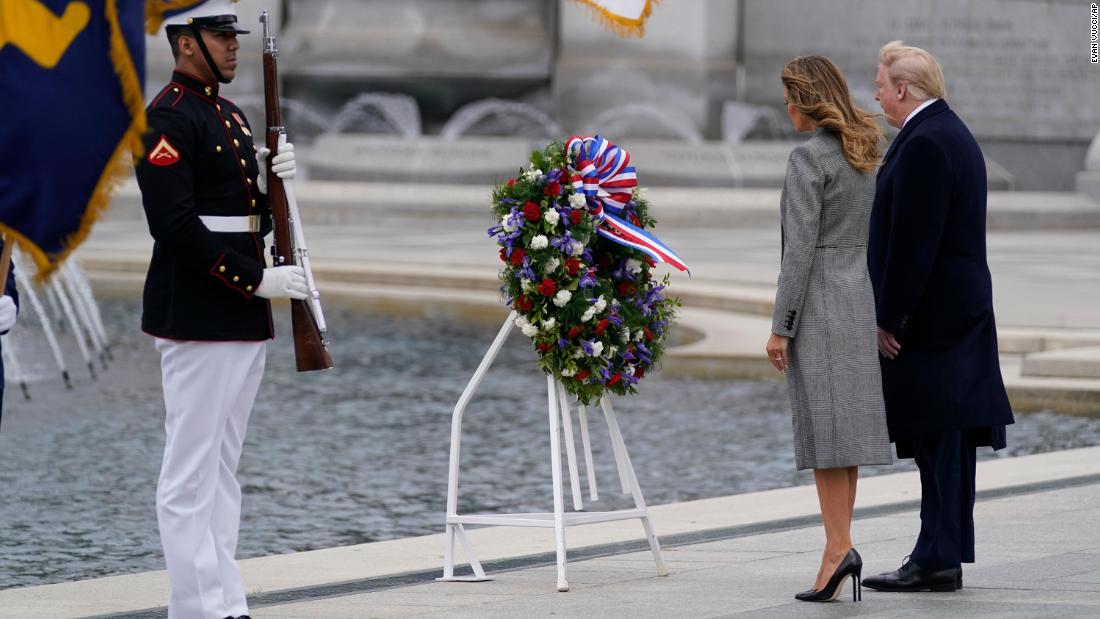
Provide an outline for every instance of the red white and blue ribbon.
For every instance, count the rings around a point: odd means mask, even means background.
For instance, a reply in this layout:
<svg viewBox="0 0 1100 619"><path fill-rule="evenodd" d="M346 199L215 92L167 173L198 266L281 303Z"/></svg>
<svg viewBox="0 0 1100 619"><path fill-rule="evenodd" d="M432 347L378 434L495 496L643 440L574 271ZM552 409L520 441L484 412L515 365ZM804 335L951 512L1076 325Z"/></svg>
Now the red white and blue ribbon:
<svg viewBox="0 0 1100 619"><path fill-rule="evenodd" d="M631 166L629 153L600 136L589 137L572 136L565 144L567 160L572 170L571 183L575 192L585 195L589 212L596 220L598 233L614 242L640 250L658 262L664 262L682 271L688 271L687 266L674 251L651 234L623 219L623 213L632 198L632 189L638 185L635 168Z"/></svg>

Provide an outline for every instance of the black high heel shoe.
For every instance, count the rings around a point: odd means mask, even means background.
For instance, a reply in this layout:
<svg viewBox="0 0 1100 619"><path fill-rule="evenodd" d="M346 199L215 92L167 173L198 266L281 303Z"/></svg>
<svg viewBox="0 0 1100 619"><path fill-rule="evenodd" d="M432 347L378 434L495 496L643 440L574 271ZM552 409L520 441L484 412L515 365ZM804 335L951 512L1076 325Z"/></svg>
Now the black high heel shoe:
<svg viewBox="0 0 1100 619"><path fill-rule="evenodd" d="M811 602L821 602L830 601L838 597L845 579L850 576L853 582L853 602L861 601L861 575L863 563L860 555L853 547L840 563L824 587L820 590L809 590L796 594L795 598L800 601Z"/></svg>

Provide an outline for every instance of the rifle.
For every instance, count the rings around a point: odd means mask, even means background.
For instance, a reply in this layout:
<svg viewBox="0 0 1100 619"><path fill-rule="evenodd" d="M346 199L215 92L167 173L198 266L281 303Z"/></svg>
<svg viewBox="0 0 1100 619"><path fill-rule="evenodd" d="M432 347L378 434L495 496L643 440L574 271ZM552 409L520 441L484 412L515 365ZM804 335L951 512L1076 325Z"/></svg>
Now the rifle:
<svg viewBox="0 0 1100 619"><path fill-rule="evenodd" d="M304 269L310 294L308 301L291 299L292 327L297 370L301 372L332 368L334 364L327 349L326 328L319 295L311 269L292 184L286 183L272 172L270 162L267 167L267 195L274 223L274 242L272 248L273 266L300 264ZM260 18L263 28L263 59L266 123L266 144L271 156L277 154L280 146L286 142L285 128L282 124L278 87L277 54L274 36L270 35L268 11L264 10Z"/></svg>

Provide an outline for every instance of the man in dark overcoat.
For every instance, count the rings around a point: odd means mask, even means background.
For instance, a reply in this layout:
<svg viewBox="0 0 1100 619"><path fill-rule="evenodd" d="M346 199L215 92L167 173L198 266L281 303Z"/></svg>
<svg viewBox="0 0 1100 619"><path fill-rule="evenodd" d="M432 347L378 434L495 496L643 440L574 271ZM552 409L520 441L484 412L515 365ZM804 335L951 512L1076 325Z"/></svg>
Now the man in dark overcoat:
<svg viewBox="0 0 1100 619"><path fill-rule="evenodd" d="M953 591L962 586L961 563L974 561L975 456L978 446L1005 447L1005 426L1014 422L1000 370L991 283L986 254L986 215L987 183L984 157L973 135L946 103L942 68L929 52L894 41L880 49L876 96L889 123L900 129L880 168L870 224L868 262L875 295L883 385L890 436L900 458L915 458L922 484L921 531L909 558L899 570L864 579L863 585L882 591Z"/></svg>

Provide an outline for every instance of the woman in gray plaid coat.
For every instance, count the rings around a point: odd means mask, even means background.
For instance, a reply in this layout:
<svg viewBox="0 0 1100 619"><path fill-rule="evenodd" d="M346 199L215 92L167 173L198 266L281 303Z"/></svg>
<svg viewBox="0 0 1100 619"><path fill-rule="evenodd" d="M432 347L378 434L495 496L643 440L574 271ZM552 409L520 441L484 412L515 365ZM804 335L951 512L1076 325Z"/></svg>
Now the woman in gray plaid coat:
<svg viewBox="0 0 1100 619"><path fill-rule="evenodd" d="M791 151L781 200L782 256L768 355L775 368L786 375L792 410L796 465L800 469L813 469L826 533L826 546L814 588L795 597L809 602L835 598L850 574L857 591L862 562L851 543L850 528L859 466L892 463L877 354L875 304L867 267L868 228L883 133L873 116L853 105L844 77L828 58L814 56L794 58L782 71L788 113L797 132L814 131L813 137Z"/></svg>

